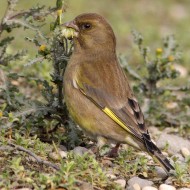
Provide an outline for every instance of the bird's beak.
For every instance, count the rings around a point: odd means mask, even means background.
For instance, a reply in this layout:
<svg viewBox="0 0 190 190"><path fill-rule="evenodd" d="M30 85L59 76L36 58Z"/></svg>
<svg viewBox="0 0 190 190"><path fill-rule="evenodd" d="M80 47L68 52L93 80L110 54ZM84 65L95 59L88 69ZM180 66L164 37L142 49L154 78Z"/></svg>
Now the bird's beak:
<svg viewBox="0 0 190 190"><path fill-rule="evenodd" d="M68 39L73 39L73 37L76 37L77 38L79 34L79 28L74 20L66 23L65 23L62 25L64 28L62 31L63 36L67 38Z"/></svg>
<svg viewBox="0 0 190 190"><path fill-rule="evenodd" d="M79 27L77 26L75 21L74 20L63 24L63 26L65 26L67 28L71 28L75 30L77 32L79 32Z"/></svg>

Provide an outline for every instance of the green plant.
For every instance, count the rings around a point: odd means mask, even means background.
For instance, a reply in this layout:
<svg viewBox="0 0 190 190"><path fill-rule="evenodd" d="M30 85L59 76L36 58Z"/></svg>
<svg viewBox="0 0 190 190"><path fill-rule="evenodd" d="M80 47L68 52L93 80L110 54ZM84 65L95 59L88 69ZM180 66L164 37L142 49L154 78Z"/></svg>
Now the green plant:
<svg viewBox="0 0 190 190"><path fill-rule="evenodd" d="M78 136L80 132L77 129L69 117L64 101L63 88L63 77L65 68L72 51L72 43L62 36L61 28L60 27L64 7L63 0L57 0L55 8L47 8L44 6L38 6L23 12L16 12L15 8L18 2L14 0L8 1L7 9L0 25L0 34L4 32L8 31L10 34L16 28L21 27L25 27L36 32L35 38L26 38L26 40L37 46L38 50L36 57L28 62L25 68L30 67L34 64L42 64L44 62L52 64L53 72L49 75L50 80L46 79L42 79L37 77L27 76L21 73L20 74L16 73L8 72L7 68L10 62L16 62L25 54L19 52L14 55L10 55L6 53L7 46L15 39L11 36L2 40L0 35L0 48L2 45L2 50L0 51L1 63L2 61L3 84L0 88L1 92L0 99L4 103L0 107L0 115L1 119L0 124L0 129L4 128L7 130L11 128L21 128L28 135L38 134L41 139L45 140L44 136L48 136L50 141L54 138L58 137L58 141L66 142L68 148L73 148L75 145L80 143ZM22 80L33 85L36 89L37 92L39 87L41 90L41 95L39 92L40 99L32 99L32 97L28 98L26 94L22 93L19 87L15 82L20 80ZM58 14L57 15L54 23L50 23L51 36L45 37L41 31L41 26L46 23L46 17L54 12ZM65 132L61 136L57 135L52 136L51 134L60 128L65 128ZM40 18L40 24L36 23Z"/></svg>
<svg viewBox="0 0 190 190"><path fill-rule="evenodd" d="M179 76L179 72L175 68L175 64L180 64L181 58L181 52L178 51L178 45L173 35L166 37L163 41L163 48L156 48L155 54L151 54L150 48L144 46L144 40L141 34L133 30L134 41L136 45L137 44L139 51L143 58L144 64L138 65L138 69L136 73L129 65L125 57L121 56L120 61L124 68L129 74L134 79L138 81L136 85L133 87L141 102L145 104L145 109L144 111L146 120L153 125L164 126L185 126L187 129L189 126L189 119L188 115L189 109L188 103L186 100L190 96L186 93L189 92L190 88L189 84L180 87L172 85L172 81L176 80L180 80ZM184 94L181 96L177 95L180 93Z"/></svg>

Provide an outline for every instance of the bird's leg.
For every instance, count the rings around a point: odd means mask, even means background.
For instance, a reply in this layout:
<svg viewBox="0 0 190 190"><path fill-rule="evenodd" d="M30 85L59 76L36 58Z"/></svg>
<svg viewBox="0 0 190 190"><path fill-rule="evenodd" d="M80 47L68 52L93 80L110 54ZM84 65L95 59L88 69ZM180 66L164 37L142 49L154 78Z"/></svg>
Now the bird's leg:
<svg viewBox="0 0 190 190"><path fill-rule="evenodd" d="M120 145L120 143L118 143L115 145L116 146L112 148L108 155L108 157L109 157L113 158L118 157L118 152Z"/></svg>
<svg viewBox="0 0 190 190"><path fill-rule="evenodd" d="M103 146L107 143L107 139L101 136L98 136L97 139L97 146L93 152L95 153L97 157L100 157L101 156L100 151Z"/></svg>

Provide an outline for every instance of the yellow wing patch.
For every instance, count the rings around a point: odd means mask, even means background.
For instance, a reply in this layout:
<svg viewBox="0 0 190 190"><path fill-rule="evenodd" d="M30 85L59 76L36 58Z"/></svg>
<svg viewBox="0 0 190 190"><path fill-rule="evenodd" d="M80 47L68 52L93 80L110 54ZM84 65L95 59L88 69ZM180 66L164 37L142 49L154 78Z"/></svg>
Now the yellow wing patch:
<svg viewBox="0 0 190 190"><path fill-rule="evenodd" d="M133 133L134 132L129 129L131 128L127 126L113 111L106 107L103 107L97 103L94 99L87 95L82 88L81 89L77 80L76 81L76 82L79 87L80 92L83 94L90 100L98 107L107 115L115 122L130 134L135 137L139 139L138 136L137 136Z"/></svg>
<svg viewBox="0 0 190 190"><path fill-rule="evenodd" d="M130 133L132 133L129 129L117 116L118 115L116 115L108 108L106 107L101 110L105 113L113 120L124 129Z"/></svg>

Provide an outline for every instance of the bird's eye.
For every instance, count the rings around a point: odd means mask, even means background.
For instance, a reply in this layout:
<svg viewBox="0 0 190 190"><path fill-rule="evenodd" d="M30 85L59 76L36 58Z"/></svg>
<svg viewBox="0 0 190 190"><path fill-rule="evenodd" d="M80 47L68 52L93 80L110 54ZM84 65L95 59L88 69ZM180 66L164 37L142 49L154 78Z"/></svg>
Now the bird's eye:
<svg viewBox="0 0 190 190"><path fill-rule="evenodd" d="M84 23L83 25L82 23L82 28L83 30L88 29L89 29L93 26L92 25L88 23Z"/></svg>

